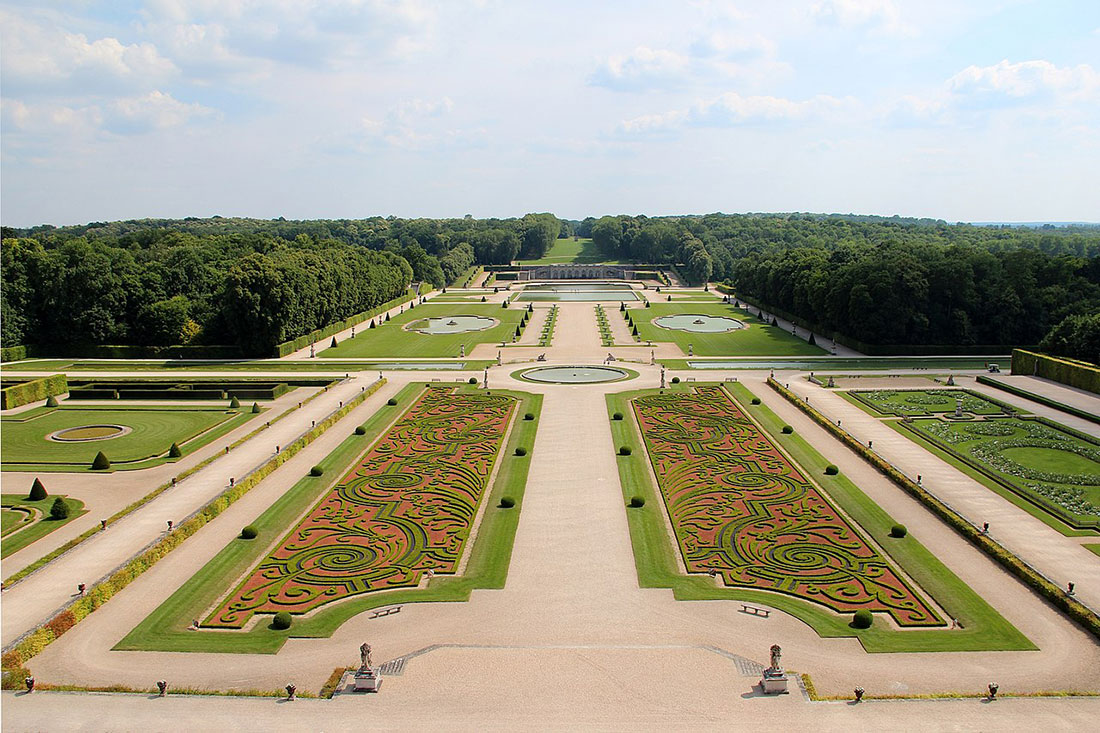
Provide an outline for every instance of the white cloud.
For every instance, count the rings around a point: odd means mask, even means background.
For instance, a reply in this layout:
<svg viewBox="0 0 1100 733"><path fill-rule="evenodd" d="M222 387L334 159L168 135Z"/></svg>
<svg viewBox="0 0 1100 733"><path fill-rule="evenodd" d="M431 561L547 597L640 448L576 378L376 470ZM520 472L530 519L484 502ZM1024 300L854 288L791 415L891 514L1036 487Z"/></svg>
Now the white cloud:
<svg viewBox="0 0 1100 733"><path fill-rule="evenodd" d="M624 135L641 135L664 134L686 127L732 127L746 125L793 123L829 119L858 113L858 105L853 99L841 99L825 95L820 95L801 101L772 96L743 96L733 91L714 98L699 101L687 109L673 110L662 114L646 115L623 121L617 130Z"/></svg>
<svg viewBox="0 0 1100 733"><path fill-rule="evenodd" d="M895 125L909 126L977 123L997 113L1021 114L1036 118L1072 120L1082 114L1088 115L1087 108L1100 101L1100 73L1087 64L1070 67L1059 67L1047 60L1034 60L1014 63L1004 60L996 64L983 67L971 65L949 78L937 89L923 96L907 95L898 100L887 113L887 120Z"/></svg>
<svg viewBox="0 0 1100 733"><path fill-rule="evenodd" d="M588 80L590 84L618 91L638 91L665 87L671 84L681 83L687 75L689 67L689 59L673 51L639 46L630 54L611 57L599 65Z"/></svg>
<svg viewBox="0 0 1100 733"><path fill-rule="evenodd" d="M86 35L34 22L13 13L3 12L0 16L0 23L4 28L4 60L2 71L5 94L18 93L38 94L59 91L84 94L92 94L103 91L150 89L176 75L178 69L170 60L162 56L155 45L147 42L126 45L113 36L90 40Z"/></svg>
<svg viewBox="0 0 1100 733"><path fill-rule="evenodd" d="M984 67L970 66L948 79L945 86L948 93L958 98L965 97L987 100L993 103L1036 99L1046 97L1055 98L1064 102L1084 102L1100 100L1100 75L1091 66L1084 64L1073 67L1059 67L1048 61L1036 60L1013 63L1003 60L997 64Z"/></svg>
<svg viewBox="0 0 1100 733"><path fill-rule="evenodd" d="M822 0L811 7L810 14L817 22L827 25L835 25L847 28L858 28L879 30L892 34L908 35L912 33L912 29L902 23L900 11L893 0Z"/></svg>
<svg viewBox="0 0 1100 733"><path fill-rule="evenodd" d="M450 97L443 97L437 100L427 100L415 98L401 100L388 109L381 118L365 116L360 119L352 144L361 153L381 146L385 146L409 150L421 150L460 146L469 147L481 145L487 138L487 131L478 125L468 129L456 128L449 118L455 106Z"/></svg>
<svg viewBox="0 0 1100 733"><path fill-rule="evenodd" d="M198 103L185 103L174 98L169 94L158 91L154 91L138 97L121 98L112 101L103 108L102 123L104 129L119 134L136 134L182 126L192 120L215 117L217 112Z"/></svg>

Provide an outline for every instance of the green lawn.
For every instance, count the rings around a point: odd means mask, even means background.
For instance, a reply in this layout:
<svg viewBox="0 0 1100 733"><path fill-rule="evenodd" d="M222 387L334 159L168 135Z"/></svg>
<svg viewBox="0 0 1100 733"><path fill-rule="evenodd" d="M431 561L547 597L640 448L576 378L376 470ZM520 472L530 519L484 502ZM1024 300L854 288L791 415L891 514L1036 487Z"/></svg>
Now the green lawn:
<svg viewBox="0 0 1100 733"><path fill-rule="evenodd" d="M328 348L318 355L325 359L367 357L421 358L460 357L460 346L464 345L468 356L477 344L510 342L525 309L515 304L503 309L499 304L434 304L430 302L411 309L374 329L363 328L354 339L347 339L334 348ZM472 315L496 319L499 323L485 330L450 334L428 334L404 329L406 325L423 319L455 316Z"/></svg>
<svg viewBox="0 0 1100 733"><path fill-rule="evenodd" d="M1100 530L1100 443L1085 435L1071 432L1051 422L1035 418L1016 418L998 417L980 421L949 421L936 418L921 418L898 426L904 435L916 436L1040 507L1075 529Z"/></svg>
<svg viewBox="0 0 1100 733"><path fill-rule="evenodd" d="M516 260L519 265L568 264L575 263L579 264L616 263L625 262L600 250L590 238L583 238L575 240L571 237L566 239L557 239L550 249L542 258L535 260Z"/></svg>
<svg viewBox="0 0 1100 733"><path fill-rule="evenodd" d="M201 652L276 653L288 638L317 638L331 636L346 620L373 608L413 602L466 601L474 588L504 588L530 464L529 459L513 457L515 447L533 445L542 403L542 395L500 390L521 400L496 479L484 498L485 510L463 575L433 578L426 589L413 589L356 596L321 609L307 618L296 618L290 630L278 631L261 622L246 632L188 631L186 627L224 595L268 550L268 543L235 539L127 635L114 649ZM397 396L397 406L384 406L364 424L367 432L362 436L351 436L321 462L327 476L337 480L414 401L426 385L413 383L405 387ZM281 537L327 489L331 482L304 477L252 523L259 529L260 537ZM501 497L506 495L516 500L512 509L497 508ZM527 412L534 414L534 420L522 420Z"/></svg>
<svg viewBox="0 0 1100 733"><path fill-rule="evenodd" d="M789 356L826 354L824 349L810 345L805 341L779 328L767 325L744 310L722 303L673 303L654 301L649 308L630 308L629 312L636 323L641 341L674 342L687 354L689 343L695 356ZM726 333L696 333L659 327L651 323L654 318L676 314L695 314L736 318L748 327ZM608 309L608 319L623 318L622 314L613 309Z"/></svg>
<svg viewBox="0 0 1100 733"><path fill-rule="evenodd" d="M0 494L1 513L3 518L2 539L0 543L0 556L6 557L28 546L44 536L86 513L83 502L67 497L62 497L70 509L69 517L62 520L50 519L50 510L58 495L52 495L40 501L32 501L22 494ZM20 512L16 507L26 510Z"/></svg>
<svg viewBox="0 0 1100 733"><path fill-rule="evenodd" d="M1082 546L1095 554L1100 555L1100 544L1085 544Z"/></svg>
<svg viewBox="0 0 1100 733"><path fill-rule="evenodd" d="M963 370L984 369L984 362L981 357L842 357L825 356L816 358L764 360L751 358L726 360L714 359L659 359L660 363L671 369L683 370L690 369L706 369L708 361L720 364L720 369L795 369L807 371L877 371L911 369L934 370Z"/></svg>
<svg viewBox="0 0 1100 733"><path fill-rule="evenodd" d="M172 443L177 443L186 455L249 420L253 416L247 408L235 410L219 407L131 406L123 409L113 406L77 406L64 405L58 408L40 408L3 418L0 439L3 457L2 470L7 471L90 471L91 461L102 450L112 462L112 470L147 468L170 460L167 454ZM57 442L46 438L50 434L66 428L103 424L127 427L132 431L118 437L84 442Z"/></svg>
<svg viewBox="0 0 1100 733"><path fill-rule="evenodd" d="M850 614L835 614L804 601L774 593L717 586L711 578L681 575L677 567L674 546L668 535L662 499L652 481L649 465L628 401L636 396L653 392L644 390L607 396L608 413L623 412L625 420L611 422L614 444L634 446L632 456L617 457L625 502L635 494L647 499L644 508L626 508L640 586L671 588L677 600L743 600L781 609L804 621L823 637L857 637L868 652L976 651L981 650L1030 650L1036 647L943 564L911 534L900 540L888 537L894 520L843 475L827 476L823 473L828 462L806 441L796 434L784 435L780 430L784 423L764 405L750 405L751 392L741 384L732 385L730 391L743 410L756 420L790 455L871 538L963 627L958 630L928 629L897 631L878 618L870 629L858 631L849 627ZM689 389L691 385L679 385L674 389Z"/></svg>

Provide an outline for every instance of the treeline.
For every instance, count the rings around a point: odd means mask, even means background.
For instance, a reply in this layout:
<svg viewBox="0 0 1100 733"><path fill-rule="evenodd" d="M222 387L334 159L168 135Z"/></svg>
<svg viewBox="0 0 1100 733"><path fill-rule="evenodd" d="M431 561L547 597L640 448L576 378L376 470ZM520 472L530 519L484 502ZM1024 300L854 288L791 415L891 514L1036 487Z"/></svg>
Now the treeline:
<svg viewBox="0 0 1100 733"><path fill-rule="evenodd" d="M838 332L855 340L870 344L995 345L1035 346L1059 322L1071 315L1100 311L1100 259L1062 255L1050 256L1031 250L991 251L973 246L942 245L933 243L905 244L893 242L881 245L847 245L834 248L809 247L769 253L739 261L732 281L736 292L796 315L826 332Z"/></svg>
<svg viewBox="0 0 1100 733"><path fill-rule="evenodd" d="M197 237L170 232L150 246L77 238L50 247L33 238L5 238L0 246L0 265L3 271L2 334L4 347L27 343L64 346L87 345L237 345L247 355L268 356L274 345L373 307L405 293L413 272L406 260L393 252L377 252L331 240L314 241L304 236L290 243L265 235Z"/></svg>

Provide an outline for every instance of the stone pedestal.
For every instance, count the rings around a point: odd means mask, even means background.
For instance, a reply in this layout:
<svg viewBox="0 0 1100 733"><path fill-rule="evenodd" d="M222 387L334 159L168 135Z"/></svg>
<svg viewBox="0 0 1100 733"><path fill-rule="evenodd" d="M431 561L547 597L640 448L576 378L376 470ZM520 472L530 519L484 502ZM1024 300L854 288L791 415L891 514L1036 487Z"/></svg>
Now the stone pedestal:
<svg viewBox="0 0 1100 733"><path fill-rule="evenodd" d="M355 673L353 681L353 689L357 692L377 692L381 686L382 680L381 675L376 672L372 669L361 669Z"/></svg>
<svg viewBox="0 0 1100 733"><path fill-rule="evenodd" d="M764 670L761 686L764 694L784 694L788 693L788 679L784 669L769 668Z"/></svg>

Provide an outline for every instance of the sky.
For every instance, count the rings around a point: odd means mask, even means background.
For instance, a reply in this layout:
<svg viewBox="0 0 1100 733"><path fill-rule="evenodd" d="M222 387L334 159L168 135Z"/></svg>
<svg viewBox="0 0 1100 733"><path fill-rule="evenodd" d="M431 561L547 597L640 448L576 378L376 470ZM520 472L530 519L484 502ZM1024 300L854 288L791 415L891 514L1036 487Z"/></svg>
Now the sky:
<svg viewBox="0 0 1100 733"><path fill-rule="evenodd" d="M953 221L1100 221L1100 2L1096 0L769 0L718 1L426 0L18 0L0 2L0 222L15 227L153 217L247 216L260 218L507 217L546 211L571 219L610 214L807 211L932 217Z"/></svg>

